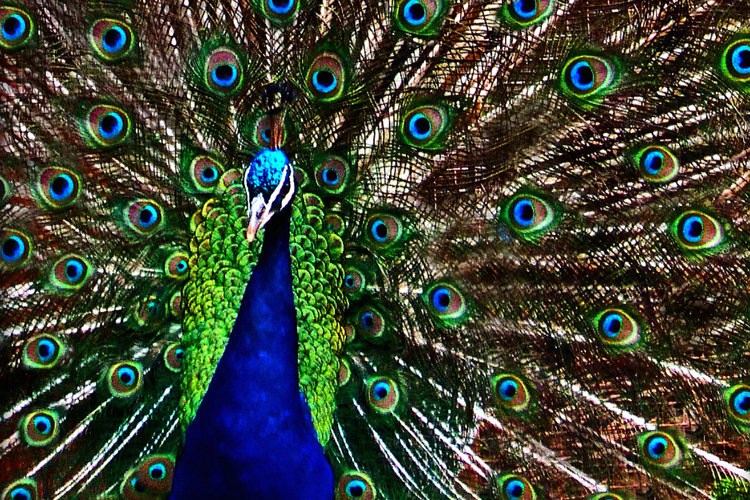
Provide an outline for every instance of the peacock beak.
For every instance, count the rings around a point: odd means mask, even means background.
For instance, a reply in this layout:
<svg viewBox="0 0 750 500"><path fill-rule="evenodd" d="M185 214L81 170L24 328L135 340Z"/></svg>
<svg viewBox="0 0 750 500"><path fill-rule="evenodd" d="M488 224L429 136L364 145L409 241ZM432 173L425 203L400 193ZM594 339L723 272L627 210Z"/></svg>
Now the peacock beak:
<svg viewBox="0 0 750 500"><path fill-rule="evenodd" d="M249 222L247 232L247 238L248 242L254 241L258 231L277 213L283 210L291 201L294 194L295 188L293 171L291 165L288 163L284 166L280 181L268 197L263 192L259 192L251 197L248 192L248 216Z"/></svg>

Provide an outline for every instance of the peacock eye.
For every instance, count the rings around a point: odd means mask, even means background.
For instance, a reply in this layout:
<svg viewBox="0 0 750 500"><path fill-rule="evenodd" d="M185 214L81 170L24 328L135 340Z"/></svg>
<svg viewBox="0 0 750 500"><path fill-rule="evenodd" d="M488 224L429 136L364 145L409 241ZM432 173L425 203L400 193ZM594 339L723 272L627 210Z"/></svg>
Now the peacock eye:
<svg viewBox="0 0 750 500"><path fill-rule="evenodd" d="M91 108L88 113L85 121L87 134L94 144L101 147L108 147L116 145L124 141L130 133L131 127L131 123L127 114L121 109L114 106L106 105L98 105Z"/></svg>
<svg viewBox="0 0 750 500"><path fill-rule="evenodd" d="M166 260L164 266L164 270L166 275L171 278L174 279L182 280L188 277L189 264L188 263L188 255L182 251L176 251L169 255Z"/></svg>
<svg viewBox="0 0 750 500"><path fill-rule="evenodd" d="M174 469L174 458L169 455L153 455L145 458L135 467L126 474L121 486L121 493L124 498L149 498L162 497L170 492Z"/></svg>
<svg viewBox="0 0 750 500"><path fill-rule="evenodd" d="M725 393L725 398L730 414L737 423L744 426L750 425L750 386L740 384L729 388Z"/></svg>
<svg viewBox="0 0 750 500"><path fill-rule="evenodd" d="M74 290L78 289L84 285L90 275L91 267L89 263L82 257L75 255L69 255L62 258L55 263L52 269L51 278L51 284L60 290Z"/></svg>
<svg viewBox="0 0 750 500"><path fill-rule="evenodd" d="M262 115L256 120L254 128L254 140L257 145L262 148L275 148L284 144L286 137L285 125L282 117L278 115L274 114L272 115Z"/></svg>
<svg viewBox="0 0 750 500"><path fill-rule="evenodd" d="M594 317L594 322L600 339L606 344L613 347L624 347L631 346L640 340L641 328L636 319L624 310L616 308L610 308L599 313Z"/></svg>
<svg viewBox="0 0 750 500"><path fill-rule="evenodd" d="M567 61L563 69L562 76L562 84L565 91L579 98L587 98L601 93L610 87L614 81L615 77L615 71L613 65L606 59L596 56L576 56Z"/></svg>
<svg viewBox="0 0 750 500"><path fill-rule="evenodd" d="M504 218L509 222L512 229L520 236L524 238L535 238L539 236L546 230L550 229L555 219L555 212L551 204L545 200L537 196L529 194L518 194L512 198L506 205L504 211Z"/></svg>
<svg viewBox="0 0 750 500"><path fill-rule="evenodd" d="M750 82L750 39L744 38L731 43L724 51L721 62L722 72L729 80L744 83Z"/></svg>
<svg viewBox="0 0 750 500"><path fill-rule="evenodd" d="M428 36L436 34L440 19L444 11L444 4L442 0L400 0L397 5L396 12L397 25L400 30L416 35L424 36Z"/></svg>
<svg viewBox="0 0 750 500"><path fill-rule="evenodd" d="M138 363L126 361L117 363L109 368L107 378L109 391L112 396L119 397L128 397L135 393L142 385L142 368Z"/></svg>
<svg viewBox="0 0 750 500"><path fill-rule="evenodd" d="M243 81L243 70L239 55L234 51L226 47L222 47L210 52L206 58L204 69L204 80L206 85L210 90L219 95L226 96L231 94L238 90L242 85Z"/></svg>
<svg viewBox="0 0 750 500"><path fill-rule="evenodd" d="M381 312L374 308L366 306L362 308L357 316L356 328L367 340L376 341L382 337L385 329L385 320Z"/></svg>
<svg viewBox="0 0 750 500"><path fill-rule="evenodd" d="M179 343L173 343L166 347L163 354L165 366L171 371L177 373L181 371L185 355L184 350Z"/></svg>
<svg viewBox="0 0 750 500"><path fill-rule="evenodd" d="M191 162L189 171L191 180L194 187L200 192L205 193L209 193L213 191L217 185L220 178L224 170L223 166L213 159L204 155L198 155Z"/></svg>
<svg viewBox="0 0 750 500"><path fill-rule="evenodd" d="M441 140L447 132L449 127L449 114L446 108L436 105L434 106L420 106L407 113L401 124L401 132L403 139L408 145L421 149L438 149L442 147Z"/></svg>
<svg viewBox="0 0 750 500"><path fill-rule="evenodd" d="M125 214L128 227L136 233L140 235L145 235L150 234L159 229L162 223L162 209L156 202L149 200L136 200L125 208Z"/></svg>
<svg viewBox="0 0 750 500"><path fill-rule="evenodd" d="M521 412L525 410L529 407L531 400L531 395L523 381L517 376L510 374L502 374L493 378L493 384L495 388L496 399L500 405L516 412Z"/></svg>
<svg viewBox="0 0 750 500"><path fill-rule="evenodd" d="M19 480L12 483L4 489L0 498L3 500L38 500L37 486L35 481L28 478L23 479Z"/></svg>
<svg viewBox="0 0 750 500"><path fill-rule="evenodd" d="M43 334L31 338L25 343L24 352L23 363L26 368L33 369L48 369L57 365L64 353L64 346L55 336L48 334Z"/></svg>
<svg viewBox="0 0 750 500"><path fill-rule="evenodd" d="M48 205L55 208L59 208L69 205L78 197L80 190L80 180L78 176L69 170L61 168L48 168L42 171L38 179L37 190L41 195L42 200Z"/></svg>
<svg viewBox="0 0 750 500"><path fill-rule="evenodd" d="M436 283L427 289L426 293L428 308L432 314L440 320L447 324L460 321L465 318L467 311L466 302L462 294L455 286L445 283Z"/></svg>
<svg viewBox="0 0 750 500"><path fill-rule="evenodd" d="M342 476L338 482L336 490L336 500L374 500L376 497L376 491L372 482L369 477L362 473L352 471Z"/></svg>
<svg viewBox="0 0 750 500"><path fill-rule="evenodd" d="M532 500L536 498L536 495L534 490L530 483L523 477L516 475L507 475L499 478L499 483L501 486L501 491L504 499L509 500Z"/></svg>
<svg viewBox="0 0 750 500"><path fill-rule="evenodd" d="M667 469L677 466L682 460L683 455L680 447L675 438L665 432L659 431L651 431L640 436L639 439L642 455L647 463Z"/></svg>
<svg viewBox="0 0 750 500"><path fill-rule="evenodd" d="M282 23L290 21L294 16L298 9L300 3L296 0L263 0L262 5L263 12L270 20Z"/></svg>
<svg viewBox="0 0 750 500"><path fill-rule="evenodd" d="M384 214L376 214L369 218L367 225L367 234L369 242L375 247L379 249L386 249L392 246L398 242L403 238L403 228L400 220L396 217Z"/></svg>
<svg viewBox="0 0 750 500"><path fill-rule="evenodd" d="M0 8L0 46L6 49L15 49L20 47L29 41L34 29L34 24L30 16L24 10L5 6Z"/></svg>
<svg viewBox="0 0 750 500"><path fill-rule="evenodd" d="M680 215L673 224L673 232L681 246L686 249L691 251L702 250L709 250L716 247L722 243L724 235L723 229L720 223L714 218L704 213L693 210L689 210Z"/></svg>
<svg viewBox="0 0 750 500"><path fill-rule="evenodd" d="M635 154L634 160L643 178L652 182L666 182L674 178L677 174L679 170L679 164L677 159L673 153L665 147L657 146L649 146L642 149Z"/></svg>
<svg viewBox="0 0 750 500"><path fill-rule="evenodd" d="M553 0L516 0L506 4L502 12L506 20L511 24L519 28L523 28L539 22L545 18L551 13L553 6Z"/></svg>
<svg viewBox="0 0 750 500"><path fill-rule="evenodd" d="M399 391L394 381L388 378L382 377L370 381L367 392L369 405L375 410L381 413L390 413L396 408L399 398Z"/></svg>
<svg viewBox="0 0 750 500"><path fill-rule="evenodd" d="M362 293L366 287L366 279L364 274L354 267L349 267L345 269L344 286L344 291L351 295L357 295Z"/></svg>
<svg viewBox="0 0 750 500"><path fill-rule="evenodd" d="M351 369L348 362L345 358L341 358L340 363L339 370L337 380L339 387L342 387L348 383L351 379Z"/></svg>
<svg viewBox="0 0 750 500"><path fill-rule="evenodd" d="M48 445L58 436L58 417L55 412L48 410L38 410L27 415L21 420L20 427L23 438L27 445L36 447Z"/></svg>
<svg viewBox="0 0 750 500"><path fill-rule="evenodd" d="M343 158L336 156L328 156L316 167L315 178L318 186L330 194L340 194L346 187L350 171L349 164Z"/></svg>
<svg viewBox="0 0 750 500"><path fill-rule="evenodd" d="M124 58L129 54L134 45L134 36L131 28L126 24L117 20L111 19L101 19L94 22L89 32L89 41L97 56L105 62L113 62Z"/></svg>
<svg viewBox="0 0 750 500"><path fill-rule="evenodd" d="M343 61L337 54L326 52L317 56L313 61L308 70L306 79L308 91L316 99L323 102L328 102L333 101L339 98L344 94L346 79Z"/></svg>
<svg viewBox="0 0 750 500"><path fill-rule="evenodd" d="M23 233L15 231L5 231L0 234L0 256L5 265L11 267L16 267L25 263L28 259L31 252L31 244L29 238Z"/></svg>

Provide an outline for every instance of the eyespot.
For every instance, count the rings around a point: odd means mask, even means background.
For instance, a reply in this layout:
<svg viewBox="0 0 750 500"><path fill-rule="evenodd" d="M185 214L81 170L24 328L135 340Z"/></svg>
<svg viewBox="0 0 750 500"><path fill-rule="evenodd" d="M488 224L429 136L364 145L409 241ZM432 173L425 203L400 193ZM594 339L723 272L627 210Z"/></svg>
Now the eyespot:
<svg viewBox="0 0 750 500"><path fill-rule="evenodd" d="M176 318L182 318L183 313L182 300L182 296L180 291L177 291L170 297L169 302L169 310L172 316Z"/></svg>
<svg viewBox="0 0 750 500"><path fill-rule="evenodd" d="M428 308L431 313L440 320L446 323L454 323L466 319L467 307L466 302L462 294L457 288L452 285L444 283L436 283L427 289L426 296Z"/></svg>
<svg viewBox="0 0 750 500"><path fill-rule="evenodd" d="M438 30L441 17L445 10L444 5L442 0L400 0L397 5L396 12L397 27L401 30L415 35L424 36L430 36L436 34Z"/></svg>
<svg viewBox="0 0 750 500"><path fill-rule="evenodd" d="M33 479L25 478L14 482L5 488L0 496L1 500L38 500L38 490L36 482Z"/></svg>
<svg viewBox="0 0 750 500"><path fill-rule="evenodd" d="M718 246L723 242L724 232L722 226L716 219L704 213L693 210L689 210L680 215L675 221L672 226L673 233L682 247L688 250L708 250Z"/></svg>
<svg viewBox="0 0 750 500"><path fill-rule="evenodd" d="M722 74L731 81L742 83L750 82L750 38L743 38L732 43L726 47L722 54L721 62Z"/></svg>
<svg viewBox="0 0 750 500"><path fill-rule="evenodd" d="M87 134L95 146L106 147L110 147L118 144L124 141L130 133L131 129L131 123L127 114L121 109L114 106L106 105L97 105L90 109L85 120L86 130Z"/></svg>
<svg viewBox="0 0 750 500"><path fill-rule="evenodd" d="M398 403L399 397L399 391L397 386L392 379L385 377L380 377L369 381L367 391L367 399L370 406L375 410L381 413L389 413L394 411Z"/></svg>
<svg viewBox="0 0 750 500"><path fill-rule="evenodd" d="M624 347L631 346L640 340L641 328L638 322L630 314L623 310L618 308L609 308L597 314L594 319L594 323L598 334L601 341L610 346L615 347Z"/></svg>
<svg viewBox="0 0 750 500"><path fill-rule="evenodd" d="M120 21L113 19L101 19L94 22L89 31L89 41L96 55L105 62L113 62L125 58L131 51L134 45L134 37L132 29L126 24Z"/></svg>
<svg viewBox="0 0 750 500"><path fill-rule="evenodd" d="M183 362L185 357L185 351L179 343L174 343L169 345L165 348L163 356L165 365L171 372L179 373L182 369Z"/></svg>
<svg viewBox="0 0 750 500"><path fill-rule="evenodd" d="M500 485L502 498L509 500L532 500L536 498L536 495L534 489L526 479L520 476L511 474L501 477L498 482Z"/></svg>
<svg viewBox="0 0 750 500"><path fill-rule="evenodd" d="M31 251L31 243L28 237L24 234L13 230L0 232L0 257L3 263L7 267L17 267L23 265L29 258Z"/></svg>
<svg viewBox="0 0 750 500"><path fill-rule="evenodd" d="M653 465L666 469L676 467L682 460L683 454L681 449L675 438L665 432L659 431L651 431L640 436L639 440L642 456L647 463Z"/></svg>
<svg viewBox="0 0 750 500"><path fill-rule="evenodd" d="M336 492L336 500L374 500L376 497L376 490L370 478L364 474L359 472L351 471L340 478L337 485Z"/></svg>
<svg viewBox="0 0 750 500"><path fill-rule="evenodd" d="M507 204L504 211L504 216L511 227L518 235L527 238L534 238L539 236L546 230L551 229L555 218L555 211L551 204L545 200L537 196L529 194L518 194L512 198Z"/></svg>
<svg viewBox="0 0 750 500"><path fill-rule="evenodd" d="M401 134L404 142L410 146L421 149L431 150L440 149L442 146L442 140L445 136L449 128L450 117L447 109L441 106L420 106L407 113L401 124Z"/></svg>
<svg viewBox="0 0 750 500"><path fill-rule="evenodd" d="M263 0L261 3L264 15L271 20L281 23L292 21L299 7L299 2L296 0Z"/></svg>
<svg viewBox="0 0 750 500"><path fill-rule="evenodd" d="M356 297L365 290L367 284L365 275L355 267L347 267L345 270L345 275L343 283L343 288L346 293Z"/></svg>
<svg viewBox="0 0 750 500"><path fill-rule="evenodd" d="M679 164L673 153L666 148L659 146L649 146L642 149L636 154L634 159L643 178L652 182L666 182L674 178L677 174L679 170Z"/></svg>
<svg viewBox="0 0 750 500"><path fill-rule="evenodd" d="M26 415L21 419L20 426L21 434L27 445L37 447L45 446L49 444L56 438L59 433L58 424L58 416L55 412L48 410L38 410Z"/></svg>
<svg viewBox="0 0 750 500"><path fill-rule="evenodd" d="M538 23L547 17L553 10L553 0L516 0L507 3L503 9L502 13L506 20L510 24L519 28L523 28Z"/></svg>
<svg viewBox="0 0 750 500"><path fill-rule="evenodd" d="M329 52L324 52L316 57L308 70L306 78L307 88L311 95L316 99L323 102L331 102L341 97L344 93L346 85L346 76L342 59L336 54Z"/></svg>
<svg viewBox="0 0 750 500"><path fill-rule="evenodd" d="M137 200L125 207L125 219L129 228L139 235L148 235L158 230L162 224L162 207L152 200Z"/></svg>
<svg viewBox="0 0 750 500"><path fill-rule="evenodd" d="M192 159L189 171L192 183L196 190L203 193L209 193L213 192L219 182L224 170L223 166L209 156L203 155L199 155Z"/></svg>
<svg viewBox="0 0 750 500"><path fill-rule="evenodd" d="M32 18L25 11L15 8L6 6L0 8L0 46L6 49L15 49L21 47L29 41L35 28Z"/></svg>
<svg viewBox="0 0 750 500"><path fill-rule="evenodd" d="M338 376L338 386L342 387L348 383L351 378L351 369L347 360L343 358L340 361Z"/></svg>
<svg viewBox="0 0 750 500"><path fill-rule="evenodd" d="M565 91L579 98L585 98L594 96L600 94L606 90L613 84L615 77L615 69L611 62L603 58L596 56L576 56L567 61L563 69L562 76L562 84Z"/></svg>
<svg viewBox="0 0 750 500"><path fill-rule="evenodd" d="M750 386L740 384L732 387L725 391L724 395L730 415L739 424L745 426L750 426Z"/></svg>
<svg viewBox="0 0 750 500"><path fill-rule="evenodd" d="M330 194L339 194L345 190L350 170L349 164L343 158L336 156L327 156L321 164L316 167L315 177L318 186Z"/></svg>
<svg viewBox="0 0 750 500"><path fill-rule="evenodd" d="M67 255L58 260L54 265L50 274L50 281L53 286L59 290L68 291L76 290L80 288L85 284L91 273L91 267L87 260L80 256L76 255Z"/></svg>
<svg viewBox="0 0 750 500"><path fill-rule="evenodd" d="M162 303L157 296L151 295L136 305L133 315L134 319L138 326L143 327L156 324L165 317L165 311Z"/></svg>
<svg viewBox="0 0 750 500"><path fill-rule="evenodd" d="M254 129L254 141L259 147L273 149L278 147L284 144L286 140L286 134L285 125L283 119L280 115L263 115L256 121Z"/></svg>
<svg viewBox="0 0 750 500"><path fill-rule="evenodd" d="M24 347L23 366L28 369L47 369L55 367L62 358L65 351L65 347L55 336L48 334L42 334L33 337L27 341Z"/></svg>
<svg viewBox="0 0 750 500"><path fill-rule="evenodd" d="M239 89L243 83L243 67L240 61L240 56L234 51L226 47L221 47L212 51L206 58L204 69L204 81L207 87L215 93L224 96L230 95Z"/></svg>
<svg viewBox="0 0 750 500"><path fill-rule="evenodd" d="M115 364L108 369L107 376L108 389L112 396L120 398L131 396L142 386L142 368L140 364L134 362L126 361Z"/></svg>
<svg viewBox="0 0 750 500"><path fill-rule="evenodd" d="M48 168L42 171L38 179L36 188L42 199L46 204L54 208L60 208L68 205L75 201L79 194L80 190L80 178L70 170L59 168Z"/></svg>
<svg viewBox="0 0 750 500"><path fill-rule="evenodd" d="M121 484L120 491L122 497L128 500L139 500L145 498L160 497L170 492L174 470L174 458L169 455L153 455L145 458L141 461L139 465L129 471Z"/></svg>
<svg viewBox="0 0 750 500"><path fill-rule="evenodd" d="M509 374L502 374L493 378L493 384L495 388L495 393L496 399L500 405L516 412L521 412L527 409L531 402L531 395L523 381L515 375Z"/></svg>
<svg viewBox="0 0 750 500"><path fill-rule="evenodd" d="M169 255L165 261L164 268L165 273L169 278L181 280L188 278L189 268L189 257L184 251L176 251Z"/></svg>
<svg viewBox="0 0 750 500"><path fill-rule="evenodd" d="M375 247L379 249L386 249L391 247L400 241L404 237L402 224L399 219L393 216L382 214L377 214L370 217L367 223L367 233L368 241Z"/></svg>
<svg viewBox="0 0 750 500"><path fill-rule="evenodd" d="M358 312L355 328L361 334L368 340L372 341L376 341L380 339L385 331L385 320L381 312L372 307L364 307Z"/></svg>

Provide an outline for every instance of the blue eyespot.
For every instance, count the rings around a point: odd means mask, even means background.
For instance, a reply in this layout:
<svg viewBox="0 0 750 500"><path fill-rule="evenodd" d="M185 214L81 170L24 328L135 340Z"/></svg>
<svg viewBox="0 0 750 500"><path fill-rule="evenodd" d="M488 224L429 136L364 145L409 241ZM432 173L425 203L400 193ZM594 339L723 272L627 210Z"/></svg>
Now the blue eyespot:
<svg viewBox="0 0 750 500"><path fill-rule="evenodd" d="M513 219L520 227L529 227L534 222L535 216L534 204L529 199L522 199L517 202L513 208Z"/></svg>
<svg viewBox="0 0 750 500"><path fill-rule="evenodd" d="M11 491L9 496L10 500L31 500L32 497L29 491L24 487L17 487Z"/></svg>
<svg viewBox="0 0 750 500"><path fill-rule="evenodd" d="M734 396L733 405L736 411L740 415L748 415L750 412L750 391L745 390Z"/></svg>
<svg viewBox="0 0 750 500"><path fill-rule="evenodd" d="M388 238L388 228L386 224L381 220L375 220L372 224L371 228L371 232L372 236L376 242L381 243L385 243Z"/></svg>
<svg viewBox="0 0 750 500"><path fill-rule="evenodd" d="M412 26L419 26L424 23L427 17L427 12L423 4L418 0L409 0L404 7L404 20Z"/></svg>
<svg viewBox="0 0 750 500"><path fill-rule="evenodd" d="M349 482L346 486L345 490L347 495L352 498L359 498L363 496L367 488L366 484L362 481L357 479Z"/></svg>
<svg viewBox="0 0 750 500"><path fill-rule="evenodd" d="M10 235L2 244L0 252L4 261L8 263L14 263L20 260L26 254L26 245L24 241L21 237L14 235Z"/></svg>
<svg viewBox="0 0 750 500"><path fill-rule="evenodd" d="M137 376L135 370L128 366L123 366L117 369L117 378L123 385L128 386L132 386L137 380Z"/></svg>
<svg viewBox="0 0 750 500"><path fill-rule="evenodd" d="M41 339L37 344L36 352L39 359L43 363L47 363L51 361L55 356L57 352L57 345L52 341L48 339Z"/></svg>
<svg viewBox="0 0 750 500"><path fill-rule="evenodd" d="M69 259L65 266L65 275L72 284L81 279L85 271L84 264L80 260L76 259Z"/></svg>
<svg viewBox="0 0 750 500"><path fill-rule="evenodd" d="M331 168L327 168L323 170L321 177L324 183L328 185L337 185L339 182L339 174L337 170Z"/></svg>
<svg viewBox="0 0 750 500"><path fill-rule="evenodd" d="M690 243L696 243L701 240L704 229L704 225L701 217L694 215L689 217L683 222L682 229L682 235L685 240Z"/></svg>
<svg viewBox="0 0 750 500"><path fill-rule="evenodd" d="M505 494L508 499L513 500L517 500L522 498L526 488L523 482L516 479L507 482L505 489Z"/></svg>
<svg viewBox="0 0 750 500"><path fill-rule="evenodd" d="M611 313L606 316L602 322L602 329L604 334L608 337L612 338L616 338L620 333L622 329L623 320L622 316L616 313Z"/></svg>
<svg viewBox="0 0 750 500"><path fill-rule="evenodd" d="M432 297L432 304L436 311L440 313L447 311L452 301L451 292L448 288L444 287L439 287L433 292Z"/></svg>
<svg viewBox="0 0 750 500"><path fill-rule="evenodd" d="M525 19L529 19L535 16L537 12L537 2L534 0L516 0L513 4L513 8L515 12L520 18Z"/></svg>
<svg viewBox="0 0 750 500"><path fill-rule="evenodd" d="M409 121L408 125L409 131L413 138L417 140L424 140L431 136L432 126L427 116L422 113L415 113Z"/></svg>
<svg viewBox="0 0 750 500"><path fill-rule="evenodd" d="M0 31L4 39L10 42L16 41L25 34L27 25L25 19L18 14L10 14L2 24Z"/></svg>
<svg viewBox="0 0 750 500"><path fill-rule="evenodd" d="M124 122L119 113L111 112L101 118L99 125L99 134L105 139L114 139L122 133L124 126Z"/></svg>
<svg viewBox="0 0 750 500"><path fill-rule="evenodd" d="M184 272L187 268L187 264L183 259L176 264L177 271L180 272Z"/></svg>
<svg viewBox="0 0 750 500"><path fill-rule="evenodd" d="M668 446L667 440L664 437L658 436L651 439L648 443L647 449L650 457L656 460L660 459L664 455L667 450Z"/></svg>
<svg viewBox="0 0 750 500"><path fill-rule="evenodd" d="M369 329L373 327L374 323L374 318L372 313L370 312L364 312L360 317L360 322L362 326L366 329Z"/></svg>
<svg viewBox="0 0 750 500"><path fill-rule="evenodd" d="M375 401L381 401L386 399L390 393L390 386L387 382L381 381L382 382L377 382L374 386L372 390L372 396Z"/></svg>
<svg viewBox="0 0 750 500"><path fill-rule="evenodd" d="M512 400L518 392L518 384L515 380L509 379L505 379L500 385L498 389L498 393L501 399L508 401Z"/></svg>
<svg viewBox="0 0 750 500"><path fill-rule="evenodd" d="M66 174L61 174L54 178L54 179L50 185L50 194L53 199L57 201L63 201L70 197L75 188L74 182L70 175Z"/></svg>
<svg viewBox="0 0 750 500"><path fill-rule="evenodd" d="M160 463L157 463L150 466L148 470L148 473L151 478L155 480L161 479L165 477L167 472L164 465Z"/></svg>
<svg viewBox="0 0 750 500"><path fill-rule="evenodd" d="M211 76L213 82L220 87L231 87L237 80L238 76L238 72L235 66L228 64L221 64L212 69Z"/></svg>
<svg viewBox="0 0 750 500"><path fill-rule="evenodd" d="M570 71L570 77L572 85L579 91L586 91L593 88L595 80L594 71L591 66L590 63L584 60L585 61L580 61L574 64Z"/></svg>
<svg viewBox="0 0 750 500"><path fill-rule="evenodd" d="M734 49L731 56L731 64L735 72L741 75L750 75L750 45L743 44Z"/></svg>
<svg viewBox="0 0 750 500"><path fill-rule="evenodd" d="M323 93L328 93L332 91L336 88L337 83L337 79L333 72L326 70L317 70L313 72L312 78L313 84L316 90Z"/></svg>
<svg viewBox="0 0 750 500"><path fill-rule="evenodd" d="M107 29L102 39L102 48L107 52L112 53L120 51L125 45L127 41L127 36L124 30L119 26L113 26Z"/></svg>
<svg viewBox="0 0 750 500"><path fill-rule="evenodd" d="M36 431L42 435L46 435L51 431L53 427L51 419L45 415L38 415L33 418L33 425Z"/></svg>
<svg viewBox="0 0 750 500"><path fill-rule="evenodd" d="M281 15L286 14L291 10L294 4L294 0L269 0L268 4L270 8L273 13Z"/></svg>
<svg viewBox="0 0 750 500"><path fill-rule="evenodd" d="M218 175L218 170L214 167L206 167L201 172L201 180L206 183L211 183L217 179Z"/></svg>
<svg viewBox="0 0 750 500"><path fill-rule="evenodd" d="M150 205L145 205L140 212L138 216L138 220L141 227L145 229L150 227L155 224L159 217L156 208Z"/></svg>
<svg viewBox="0 0 750 500"><path fill-rule="evenodd" d="M644 168L646 172L652 175L657 175L661 171L663 167L665 162L665 156L661 151L655 150L648 153L645 157L643 161Z"/></svg>

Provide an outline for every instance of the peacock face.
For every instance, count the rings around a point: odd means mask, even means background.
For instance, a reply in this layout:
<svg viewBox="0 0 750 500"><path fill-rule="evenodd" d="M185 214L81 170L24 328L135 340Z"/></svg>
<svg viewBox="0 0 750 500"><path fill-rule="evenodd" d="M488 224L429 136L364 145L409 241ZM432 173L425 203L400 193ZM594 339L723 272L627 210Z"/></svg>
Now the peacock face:
<svg viewBox="0 0 750 500"><path fill-rule="evenodd" d="M276 213L282 211L291 201L295 190L293 173L291 164L283 151L276 149L263 149L255 157L245 171L244 180L248 203L248 215L249 221L247 233L247 241L253 241L259 229L263 227Z"/></svg>

